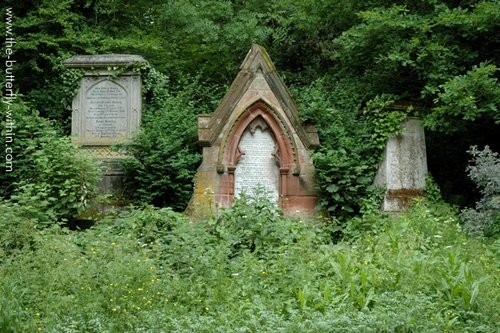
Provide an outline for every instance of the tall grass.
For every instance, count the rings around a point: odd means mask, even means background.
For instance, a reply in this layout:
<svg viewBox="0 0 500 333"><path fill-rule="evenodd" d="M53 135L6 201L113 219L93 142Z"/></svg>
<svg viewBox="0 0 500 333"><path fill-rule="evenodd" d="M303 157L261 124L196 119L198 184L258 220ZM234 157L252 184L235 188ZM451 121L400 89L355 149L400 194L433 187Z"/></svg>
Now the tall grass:
<svg viewBox="0 0 500 333"><path fill-rule="evenodd" d="M34 222L18 213L16 207L0 205L2 235L0 251L0 332L382 332L496 332L499 320L499 241L471 239L461 229L456 213L445 206L428 206L422 203L406 213L395 217L373 215L351 220L344 229L343 239L333 244L329 223L285 218L267 202L259 201L250 203L240 202L217 219L194 222L168 209L145 208L107 217L87 231L70 231L57 227L39 231L28 226Z"/></svg>

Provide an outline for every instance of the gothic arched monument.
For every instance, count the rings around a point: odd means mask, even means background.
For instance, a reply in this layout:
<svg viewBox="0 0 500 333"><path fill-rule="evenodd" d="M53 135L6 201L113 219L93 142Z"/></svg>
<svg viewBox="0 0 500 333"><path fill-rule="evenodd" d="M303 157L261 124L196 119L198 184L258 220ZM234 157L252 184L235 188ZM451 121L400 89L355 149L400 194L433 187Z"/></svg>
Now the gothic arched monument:
<svg viewBox="0 0 500 333"><path fill-rule="evenodd" d="M305 126L301 123L296 106L289 91L278 74L269 56L264 48L254 44L240 67L240 71L216 111L209 115L198 115L198 140L203 149L203 161L196 173L194 193L187 210L191 215L198 216L215 213L220 207L230 207L236 198L243 193L250 195L266 195L270 200L283 209L284 215L312 215L317 205L317 197L314 184L314 168L309 152L320 144L314 126Z"/></svg>

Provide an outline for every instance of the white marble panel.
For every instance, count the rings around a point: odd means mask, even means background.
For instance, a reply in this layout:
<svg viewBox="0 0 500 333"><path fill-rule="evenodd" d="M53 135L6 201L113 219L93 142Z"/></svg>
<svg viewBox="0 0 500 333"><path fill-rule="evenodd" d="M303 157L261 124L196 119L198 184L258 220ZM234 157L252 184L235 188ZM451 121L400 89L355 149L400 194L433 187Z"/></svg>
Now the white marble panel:
<svg viewBox="0 0 500 333"><path fill-rule="evenodd" d="M263 130L258 126L253 134L248 128L244 133L239 144L240 150L244 153L241 157L237 165L235 172L235 196L237 197L242 193L254 196L256 188L262 188L265 192L267 197L273 202L277 204L279 199L279 169L273 154L276 148L276 144L269 130Z"/></svg>
<svg viewBox="0 0 500 333"><path fill-rule="evenodd" d="M124 88L112 81L104 80L93 86L86 92L84 106L85 104L85 137L100 138L106 138L127 137L128 109L128 101L127 94Z"/></svg>

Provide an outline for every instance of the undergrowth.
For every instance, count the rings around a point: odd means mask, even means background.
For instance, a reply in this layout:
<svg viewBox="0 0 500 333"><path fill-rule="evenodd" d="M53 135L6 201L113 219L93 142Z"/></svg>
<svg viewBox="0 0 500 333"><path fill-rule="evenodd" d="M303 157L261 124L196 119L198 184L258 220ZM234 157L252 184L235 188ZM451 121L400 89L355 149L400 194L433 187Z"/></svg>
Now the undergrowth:
<svg viewBox="0 0 500 333"><path fill-rule="evenodd" d="M455 211L448 207L421 202L408 212L397 216L366 215L349 221L342 230L342 238L334 244L330 235L333 224L322 221L308 221L283 217L279 211L266 201L248 202L242 200L215 219L195 222L169 209L145 208L109 214L89 230L72 231L56 226L37 231L30 219L23 217L20 207L7 203L0 204L1 237L0 242L0 332L336 332L495 332L499 321L499 241L473 239L463 232Z"/></svg>

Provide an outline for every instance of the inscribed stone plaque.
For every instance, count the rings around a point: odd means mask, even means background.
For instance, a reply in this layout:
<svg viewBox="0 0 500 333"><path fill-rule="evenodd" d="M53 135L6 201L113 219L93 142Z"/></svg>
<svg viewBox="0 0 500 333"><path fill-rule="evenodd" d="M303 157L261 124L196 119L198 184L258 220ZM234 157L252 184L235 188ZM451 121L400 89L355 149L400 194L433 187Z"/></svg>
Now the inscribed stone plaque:
<svg viewBox="0 0 500 333"><path fill-rule="evenodd" d="M255 195L255 190L259 188L263 189L270 200L274 203L278 204L279 194L279 171L274 154L276 148L276 144L268 129L263 131L258 126L252 134L248 128L244 133L239 144L240 149L245 154L241 156L235 171L235 196L238 197L242 193L249 195Z"/></svg>
<svg viewBox="0 0 500 333"><path fill-rule="evenodd" d="M75 143L87 146L101 146L106 145L110 146L118 142L125 142L131 138L139 126L141 115L141 86L140 75L124 75L111 80L107 77L89 75L82 79L79 94L73 99L72 130L72 135Z"/></svg>
<svg viewBox="0 0 500 333"><path fill-rule="evenodd" d="M86 94L85 107L85 136L96 138L111 138L126 137L127 133L127 93L123 88L114 82L105 80L100 82L88 90Z"/></svg>

